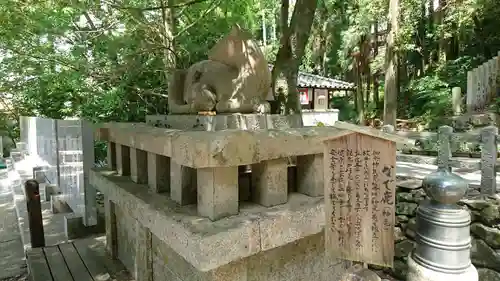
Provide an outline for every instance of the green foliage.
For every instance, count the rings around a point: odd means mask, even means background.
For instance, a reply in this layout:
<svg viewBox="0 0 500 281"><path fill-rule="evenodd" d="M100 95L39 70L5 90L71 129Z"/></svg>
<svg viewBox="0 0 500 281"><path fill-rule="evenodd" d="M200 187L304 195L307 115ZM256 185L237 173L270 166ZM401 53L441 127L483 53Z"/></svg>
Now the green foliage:
<svg viewBox="0 0 500 281"><path fill-rule="evenodd" d="M430 121L429 118L433 118L436 116L448 116L451 112L451 95L448 84L443 81L436 75L430 75L422 78L411 81L409 84L405 94L409 97L407 100L407 113L409 117L418 117L423 118L423 121Z"/></svg>
<svg viewBox="0 0 500 281"><path fill-rule="evenodd" d="M334 108L339 110L339 114L338 119L340 121L354 121L357 117L354 105L354 103L351 97L335 97L337 96L330 98L330 104L331 108Z"/></svg>
<svg viewBox="0 0 500 281"><path fill-rule="evenodd" d="M143 121L146 114L162 114L166 112L169 73L173 67L184 68L207 57L206 53L213 44L228 32L235 23L250 31L256 39L261 40L263 16L267 25L267 35L274 31L271 25L278 29L280 1L259 0L226 1L218 0L196 1L188 6L182 1L172 1L179 6L173 9L174 23L169 23L158 7L167 4L167 0L68 1L56 0L35 1L3 0L0 10L0 106L4 109L0 115L0 130L8 131L9 136L15 140L18 133L8 120L17 120L20 115L35 115L57 118L80 116L96 122L107 121ZM495 55L500 48L500 7L496 0L446 1L446 10L438 21L436 15L429 16L425 0L400 0L400 24L396 39L402 73L400 77L399 116L405 118L417 118L427 123L450 114L450 87L459 86L465 92L467 71ZM388 0L320 0L305 55L297 60L303 62L299 69L332 77L355 81L353 54L362 53L362 44L375 26L381 31L387 22ZM380 45L377 54L363 62L369 65L371 73L379 75L378 104L374 104L372 97L365 105L365 117L381 117L383 109L384 48ZM352 98L333 98L333 107L340 109L340 120L356 120ZM279 40L269 42L263 52L270 63L274 61L279 45ZM169 34L164 26L169 27L175 40L174 47L165 42ZM457 43L457 51L444 50L438 45L451 46L454 39Z"/></svg>
<svg viewBox="0 0 500 281"><path fill-rule="evenodd" d="M226 34L234 24L239 24L254 33L259 27L260 11L267 9L270 22L278 4L272 1L256 1L252 0L234 1L208 0L180 6L174 10L175 25L170 25L175 41L175 47L165 45L165 25L169 25L158 7L167 3L163 0L84 1L71 2L58 0L34 1L4 0L0 6L0 104L3 108L0 118L16 120L22 115L34 115L56 118L79 116L96 122L105 121L144 121L145 114L165 114L167 106L167 78L172 65L168 65L166 58L175 49L176 66L184 68L199 60L206 59L206 53L216 41ZM12 130L0 124L1 129ZM272 49L270 57L274 54ZM12 135L16 137L15 130Z"/></svg>

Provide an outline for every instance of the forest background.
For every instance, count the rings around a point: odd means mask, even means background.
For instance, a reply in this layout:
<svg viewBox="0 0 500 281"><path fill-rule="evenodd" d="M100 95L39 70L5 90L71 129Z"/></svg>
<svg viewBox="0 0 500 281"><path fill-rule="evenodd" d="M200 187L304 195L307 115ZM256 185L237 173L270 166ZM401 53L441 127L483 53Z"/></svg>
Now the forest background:
<svg viewBox="0 0 500 281"><path fill-rule="evenodd" d="M332 106L340 109L340 119L360 122L376 117L382 118L386 124L395 124L396 118L411 119L431 127L444 116L451 115L451 87L459 86L465 93L468 71L496 55L500 47L500 6L491 0L237 0L0 0L0 108L0 129L13 139L18 138L18 116L29 115L53 118L82 117L96 122L109 121L144 121L145 114L166 114L168 81L173 69L184 68L206 58L206 52L236 24L246 29L260 42L269 62L274 64L273 81L284 81L284 91L274 91L282 106L277 114L300 114L296 83L298 70L353 82L357 87L355 93L347 97L332 98Z"/></svg>

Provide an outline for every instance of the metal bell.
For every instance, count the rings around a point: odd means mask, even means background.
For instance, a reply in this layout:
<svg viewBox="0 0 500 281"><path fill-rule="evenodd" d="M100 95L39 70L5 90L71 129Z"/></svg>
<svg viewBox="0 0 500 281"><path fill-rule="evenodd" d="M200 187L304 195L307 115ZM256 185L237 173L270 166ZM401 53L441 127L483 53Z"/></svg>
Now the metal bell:
<svg viewBox="0 0 500 281"><path fill-rule="evenodd" d="M445 273L459 274L466 271L471 266L470 253L471 244L470 229L471 218L468 211L456 204L466 193L468 189L468 182L461 177L448 171L448 169L440 169L437 171L427 176L423 181L423 187L429 199L421 203L417 210L417 224L416 239L417 245L412 254L414 261L426 268Z"/></svg>

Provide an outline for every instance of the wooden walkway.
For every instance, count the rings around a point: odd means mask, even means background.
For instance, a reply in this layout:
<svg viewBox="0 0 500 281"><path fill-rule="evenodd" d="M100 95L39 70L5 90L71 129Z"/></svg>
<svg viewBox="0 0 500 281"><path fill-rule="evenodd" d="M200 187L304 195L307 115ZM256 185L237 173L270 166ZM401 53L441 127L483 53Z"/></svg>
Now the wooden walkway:
<svg viewBox="0 0 500 281"><path fill-rule="evenodd" d="M52 246L30 249L27 253L27 259L30 281L110 281L114 280L119 281L130 281L132 279L122 274L116 274L116 267L108 266L109 262L107 263L84 243L72 242Z"/></svg>

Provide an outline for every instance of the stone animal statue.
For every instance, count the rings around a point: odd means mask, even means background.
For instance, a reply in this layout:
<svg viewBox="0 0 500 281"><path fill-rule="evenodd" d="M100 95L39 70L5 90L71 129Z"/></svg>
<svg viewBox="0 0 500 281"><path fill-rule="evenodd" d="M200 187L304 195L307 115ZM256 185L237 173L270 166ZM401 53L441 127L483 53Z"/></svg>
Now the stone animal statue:
<svg viewBox="0 0 500 281"><path fill-rule="evenodd" d="M186 70L176 70L172 76L169 86L169 114L196 114L200 112L215 111L219 113L267 113L271 110L266 98L271 86L271 74L263 54L258 45L253 41L249 35L236 26L231 33L216 44L209 53L209 59L194 64Z"/></svg>

